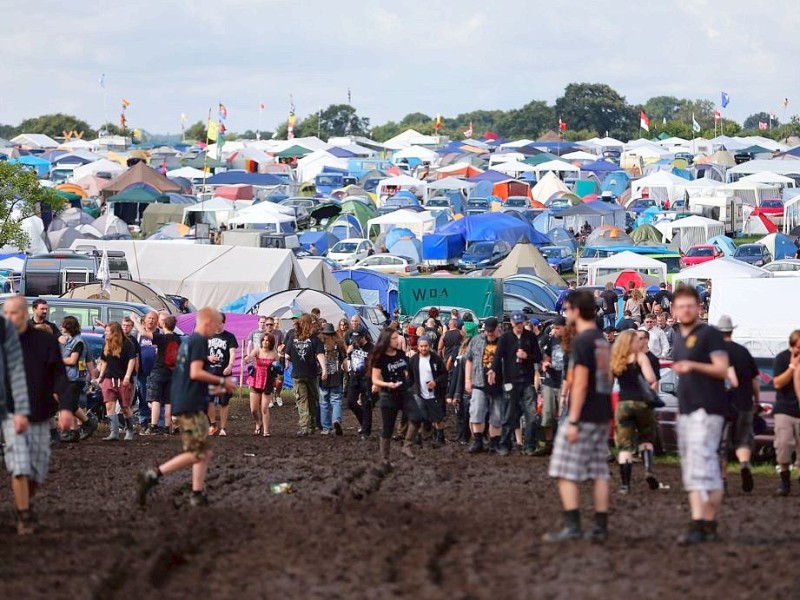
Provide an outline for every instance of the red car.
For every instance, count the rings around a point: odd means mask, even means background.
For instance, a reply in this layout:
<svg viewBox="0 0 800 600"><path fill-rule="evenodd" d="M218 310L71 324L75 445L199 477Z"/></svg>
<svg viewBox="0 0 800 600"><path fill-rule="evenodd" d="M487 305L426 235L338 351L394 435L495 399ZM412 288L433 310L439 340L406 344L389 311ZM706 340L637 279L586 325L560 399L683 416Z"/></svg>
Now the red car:
<svg viewBox="0 0 800 600"><path fill-rule="evenodd" d="M724 252L716 245L705 244L691 246L681 260L681 268L700 264L722 257Z"/></svg>

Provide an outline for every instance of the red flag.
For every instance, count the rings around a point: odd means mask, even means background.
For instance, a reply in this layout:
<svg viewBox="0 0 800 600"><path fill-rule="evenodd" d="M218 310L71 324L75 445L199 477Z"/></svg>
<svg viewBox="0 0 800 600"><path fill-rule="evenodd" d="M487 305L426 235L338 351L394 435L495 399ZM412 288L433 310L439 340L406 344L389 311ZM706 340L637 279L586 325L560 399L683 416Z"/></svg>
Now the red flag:
<svg viewBox="0 0 800 600"><path fill-rule="evenodd" d="M228 115L228 112L226 107L221 103L219 103L219 117L222 119L226 119Z"/></svg>
<svg viewBox="0 0 800 600"><path fill-rule="evenodd" d="M758 126L759 130L767 130L768 128L768 124L767 122L759 121Z"/></svg>
<svg viewBox="0 0 800 600"><path fill-rule="evenodd" d="M265 106L265 104L263 103L259 103L259 110L262 111L264 110Z"/></svg>
<svg viewBox="0 0 800 600"><path fill-rule="evenodd" d="M714 114L714 121L716 122L720 121L721 117L721 115L720 111L715 111Z"/></svg>
<svg viewBox="0 0 800 600"><path fill-rule="evenodd" d="M434 125L434 129L438 131L442 126L442 118L440 114L437 114Z"/></svg>
<svg viewBox="0 0 800 600"><path fill-rule="evenodd" d="M560 117L559 119L559 130L562 131L566 131L567 129L567 123L562 121Z"/></svg>
<svg viewBox="0 0 800 600"><path fill-rule="evenodd" d="M649 132L649 128L650 120L644 111L640 111L640 128L645 130Z"/></svg>

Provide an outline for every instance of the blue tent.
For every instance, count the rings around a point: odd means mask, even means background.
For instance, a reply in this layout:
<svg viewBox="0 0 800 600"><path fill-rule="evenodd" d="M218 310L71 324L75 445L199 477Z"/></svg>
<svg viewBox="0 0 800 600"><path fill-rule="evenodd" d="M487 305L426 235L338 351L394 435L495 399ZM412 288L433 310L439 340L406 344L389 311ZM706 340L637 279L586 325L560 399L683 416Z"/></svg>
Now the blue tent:
<svg viewBox="0 0 800 600"><path fill-rule="evenodd" d="M547 285L545 282L539 283L532 280L514 278L509 280L504 281L504 292L518 295L524 297L529 298L547 309L555 310L555 299L552 292L546 289Z"/></svg>
<svg viewBox="0 0 800 600"><path fill-rule="evenodd" d="M603 160L599 160L581 165L580 170L597 173L608 173L621 170L618 164Z"/></svg>
<svg viewBox="0 0 800 600"><path fill-rule="evenodd" d="M420 262L422 258L422 244L416 237L408 238L407 237L398 240L390 246L387 246L391 253L397 256L404 256L412 259L417 262Z"/></svg>
<svg viewBox="0 0 800 600"><path fill-rule="evenodd" d="M440 228L435 232L441 234L458 233L462 235L466 242L503 240L513 245L521 239L526 239L531 243L537 245L545 245L551 243L548 237L535 229L532 225L514 217L503 213L486 213L475 215L471 215L449 223Z"/></svg>
<svg viewBox="0 0 800 600"><path fill-rule="evenodd" d="M485 172L467 179L467 181L475 183L483 181L488 181L494 183L498 183L503 181L507 181L512 178L508 175L500 172L491 170L484 171Z"/></svg>
<svg viewBox="0 0 800 600"><path fill-rule="evenodd" d="M536 230L546 235L553 228L555 223L554 219L555 215L551 210L547 209L541 212L533 219L532 224Z"/></svg>
<svg viewBox="0 0 800 600"><path fill-rule="evenodd" d="M342 214L333 221L327 226L328 231L341 240L354 237L361 238L365 237L363 228L355 215L349 214Z"/></svg>
<svg viewBox="0 0 800 600"><path fill-rule="evenodd" d="M418 198L411 192L407 190L402 190L390 197L384 202L384 206L394 206L400 208L412 208L420 206Z"/></svg>
<svg viewBox="0 0 800 600"><path fill-rule="evenodd" d="M608 174L601 184L601 192L610 192L614 197L619 198L627 189L630 182L630 178L626 172L620 170L615 172Z"/></svg>
<svg viewBox="0 0 800 600"><path fill-rule="evenodd" d="M565 246L571 247L573 251L577 249L577 241L573 235L569 234L569 232L562 227L555 227L546 233L554 245Z"/></svg>
<svg viewBox="0 0 800 600"><path fill-rule="evenodd" d="M354 158L358 155L350 151L343 148L335 146L326 151L330 154L338 158Z"/></svg>
<svg viewBox="0 0 800 600"><path fill-rule="evenodd" d="M353 269L355 270L338 270L333 272L334 277L346 288L345 282L352 281L359 292L364 304L373 306L380 303L391 315L398 304L398 278L394 275L385 274L369 270Z"/></svg>
<svg viewBox="0 0 800 600"><path fill-rule="evenodd" d="M271 186L282 185L286 183L283 179L267 173L252 173L241 170L232 170L216 174L206 180L206 185L222 185L247 184L257 186Z"/></svg>
<svg viewBox="0 0 800 600"><path fill-rule="evenodd" d="M168 196L170 204L184 205L195 204L197 201L196 197L183 194L173 193L175 192L170 192L163 195Z"/></svg>
<svg viewBox="0 0 800 600"><path fill-rule="evenodd" d="M448 262L458 258L462 255L465 249L465 241L463 236L459 233L448 234L433 233L423 235L422 240L422 258L426 261Z"/></svg>
<svg viewBox="0 0 800 600"><path fill-rule="evenodd" d="M407 228L394 227L385 234L385 244L390 250L401 238L415 238L415 234Z"/></svg>
<svg viewBox="0 0 800 600"><path fill-rule="evenodd" d="M718 235L708 240L707 244L715 245L719 247L723 252L724 256L733 256L736 250L736 245L733 240L726 236L722 235Z"/></svg>
<svg viewBox="0 0 800 600"><path fill-rule="evenodd" d="M300 234L299 239L300 243L306 250L310 250L310 245L314 243L319 255L325 254L330 248L332 246L340 240L337 237L328 231L306 231Z"/></svg>
<svg viewBox="0 0 800 600"><path fill-rule="evenodd" d="M769 248L773 255L773 260L779 260L789 258L794 258L797 252L797 248L791 238L781 233L774 233L766 236L758 241Z"/></svg>
<svg viewBox="0 0 800 600"><path fill-rule="evenodd" d="M41 178L46 177L49 173L51 166L50 162L34 155L24 155L17 159L8 160L9 164L14 164L18 163L32 167L36 172L38 177Z"/></svg>

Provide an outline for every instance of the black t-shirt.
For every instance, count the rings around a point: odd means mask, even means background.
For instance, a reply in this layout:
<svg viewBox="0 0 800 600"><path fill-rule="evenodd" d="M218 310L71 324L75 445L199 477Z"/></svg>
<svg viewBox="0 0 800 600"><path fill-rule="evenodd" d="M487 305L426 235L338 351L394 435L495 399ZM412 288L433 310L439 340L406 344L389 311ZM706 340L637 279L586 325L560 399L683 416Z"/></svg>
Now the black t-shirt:
<svg viewBox="0 0 800 600"><path fill-rule="evenodd" d="M794 388L793 379L790 379L789 383L781 389L776 389L775 403L773 409L773 414L785 414L796 418L800 418L800 407L798 404L798 398ZM779 353L774 359L773 374L777 376L783 373L789 368L791 355L788 349Z"/></svg>
<svg viewBox="0 0 800 600"><path fill-rule="evenodd" d="M617 326L620 331L624 331L630 329L638 329L636 322L629 318L623 318L618 324Z"/></svg>
<svg viewBox="0 0 800 600"><path fill-rule="evenodd" d="M352 350L349 355L349 372L353 375L361 375L370 378L371 374L366 372L369 355L372 351L374 346L371 342L367 341L362 347L354 343ZM356 387L360 384L359 377L350 376L349 383L351 386Z"/></svg>
<svg viewBox="0 0 800 600"><path fill-rule="evenodd" d="M617 293L612 290L604 290L600 296L603 302L602 307L604 314L615 314L618 297Z"/></svg>
<svg viewBox="0 0 800 600"><path fill-rule="evenodd" d="M29 321L29 325L32 329L37 325L43 324L48 326L56 338L60 337L61 333L58 327L53 323L47 320L37 324L32 317Z"/></svg>
<svg viewBox="0 0 800 600"><path fill-rule="evenodd" d="M177 355L181 340L180 336L174 333L161 333L155 332L152 339L157 351L153 371L162 374L166 374L170 373L174 370L177 359Z"/></svg>
<svg viewBox="0 0 800 600"><path fill-rule="evenodd" d="M656 379L658 382L661 378L660 369L660 361L658 357L648 350L645 354L649 361L653 370Z"/></svg>
<svg viewBox="0 0 800 600"><path fill-rule="evenodd" d="M707 413L725 416L729 413L729 404L725 390L724 380L713 378L693 371L680 376L677 393L679 402L679 410L681 414L689 414L700 409L705 409ZM718 330L700 322L686 337L678 333L675 342L674 361L686 360L711 364L711 355L717 353L727 354L724 338Z"/></svg>
<svg viewBox="0 0 800 600"><path fill-rule="evenodd" d="M573 368L580 365L588 369L589 378L586 398L581 413L580 420L593 423L604 423L610 420L612 415L611 404L611 393L613 381L610 365L610 346L599 329L593 328L579 334L573 339L572 344L570 361Z"/></svg>
<svg viewBox="0 0 800 600"><path fill-rule="evenodd" d="M728 353L730 365L734 368L738 382L738 386L729 390L729 399L733 406L739 411L751 411L753 407L753 387L752 382L759 374L759 370L753 357L745 347L732 341L727 341L725 345Z"/></svg>
<svg viewBox="0 0 800 600"><path fill-rule="evenodd" d="M542 350L543 355L550 357L550 366L544 370L544 375L541 383L549 387L558 388L562 385L565 365L563 348L559 339L550 335L543 345Z"/></svg>
<svg viewBox="0 0 800 600"><path fill-rule="evenodd" d="M381 388L380 392L396 394L408 389L409 378L408 373L409 361L404 353L399 351L393 356L384 354L375 360L372 367L380 369L381 373L381 377L384 382L399 382L403 384L396 389Z"/></svg>
<svg viewBox="0 0 800 600"><path fill-rule="evenodd" d="M216 362L208 364L208 371L213 374L218 375L222 375L230 360L230 350L238 347L238 343L234 335L227 331L223 331L207 339L207 346L208 356L215 356L219 359Z"/></svg>
<svg viewBox="0 0 800 600"><path fill-rule="evenodd" d="M663 309L668 310L670 306L672 298L672 294L668 290L660 289L654 296L654 300L657 304L661 305Z"/></svg>
<svg viewBox="0 0 800 600"><path fill-rule="evenodd" d="M293 367L292 374L293 379L312 379L318 376L319 370L318 355L324 354L324 346L317 336L313 336L307 339L292 338L290 343L287 347L287 353L291 362Z"/></svg>
<svg viewBox="0 0 800 600"><path fill-rule="evenodd" d="M628 363L624 371L616 376L619 386L619 397L621 401L643 401L646 399L642 391L639 378L643 375L639 363L635 361L632 363Z"/></svg>
<svg viewBox="0 0 800 600"><path fill-rule="evenodd" d="M190 379L190 366L192 362L203 361L204 370L208 370L208 339L198 333L192 333L179 347L172 379L170 393L173 414L182 414L196 412L204 412L207 407L207 400L208 384Z"/></svg>
<svg viewBox="0 0 800 600"><path fill-rule="evenodd" d="M140 363L141 361L141 346L137 338L133 335L129 335L125 337L132 345L134 349L134 357L140 357ZM137 375L137 370L134 366L133 375Z"/></svg>
<svg viewBox="0 0 800 600"><path fill-rule="evenodd" d="M444 335L442 359L446 361L449 358L455 359L458 353L462 340L462 335L459 329L454 330L448 330Z"/></svg>
<svg viewBox="0 0 800 600"><path fill-rule="evenodd" d="M122 379L126 375L129 361L136 358L135 350L132 343L126 338L124 338L122 349L120 356L116 357L112 355L107 355L104 346L100 359L106 363L104 374L104 379Z"/></svg>
<svg viewBox="0 0 800 600"><path fill-rule="evenodd" d="M34 423L46 422L56 412L57 406L53 397L54 393L65 394L66 379L65 368L57 339L48 332L40 331L29 325L19 336L25 370L30 409L29 420ZM13 413L13 399L9 403L9 407Z"/></svg>

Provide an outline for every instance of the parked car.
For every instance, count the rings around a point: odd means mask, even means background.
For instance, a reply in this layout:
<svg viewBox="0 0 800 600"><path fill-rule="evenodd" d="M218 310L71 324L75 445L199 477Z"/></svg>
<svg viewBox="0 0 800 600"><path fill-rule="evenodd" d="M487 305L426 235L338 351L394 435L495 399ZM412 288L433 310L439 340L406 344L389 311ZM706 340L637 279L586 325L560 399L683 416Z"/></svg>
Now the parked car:
<svg viewBox="0 0 800 600"><path fill-rule="evenodd" d="M449 198L445 196L437 196L435 197L429 198L427 202L425 203L425 207L429 210L433 208L452 208L452 204Z"/></svg>
<svg viewBox="0 0 800 600"><path fill-rule="evenodd" d="M575 264L575 256L571 248L564 246L549 246L540 248L540 252L550 265L560 274L565 272L574 270Z"/></svg>
<svg viewBox="0 0 800 600"><path fill-rule="evenodd" d="M507 256L511 251L511 246L505 241L483 241L479 242L473 242L466 250L458 262L458 267L463 270L476 269L496 265Z"/></svg>
<svg viewBox="0 0 800 600"><path fill-rule="evenodd" d="M386 253L380 253L368 257L356 263L353 268L364 268L384 273L402 275L411 275L418 274L418 263L411 258L403 256L398 256Z"/></svg>
<svg viewBox="0 0 800 600"><path fill-rule="evenodd" d="M681 262L683 267L694 266L719 258L723 256L723 252L718 246L711 244L693 245L682 258Z"/></svg>
<svg viewBox="0 0 800 600"><path fill-rule="evenodd" d="M773 273L774 276L800 276L800 259L783 259L781 260L773 261L764 266L763 268Z"/></svg>
<svg viewBox="0 0 800 600"><path fill-rule="evenodd" d="M465 215L482 214L489 211L490 206L488 198L472 198L467 201L465 208Z"/></svg>
<svg viewBox="0 0 800 600"><path fill-rule="evenodd" d="M740 245L734 253L733 258L749 264L761 267L771 262L772 258L771 254L764 244L756 243Z"/></svg>
<svg viewBox="0 0 800 600"><path fill-rule="evenodd" d="M346 238L333 245L327 252L327 257L346 267L351 266L375 253L374 246L370 240L363 238Z"/></svg>
<svg viewBox="0 0 800 600"><path fill-rule="evenodd" d="M657 200L650 198L639 198L634 200L629 204L627 208L628 212L634 213L636 215L642 213L646 210L653 207L660 208L660 206Z"/></svg>
<svg viewBox="0 0 800 600"><path fill-rule="evenodd" d="M449 316L453 308L458 310L460 318L463 319L466 314L470 315L476 324L480 321L473 311L462 307L436 305L440 312L440 318L449 319ZM433 306L425 306L420 308L408 322L415 327L424 326L428 318L429 309Z"/></svg>
<svg viewBox="0 0 800 600"><path fill-rule="evenodd" d="M782 227L785 213L785 209L783 201L781 199L773 198L763 200L758 208L753 211L764 215L774 222L777 227Z"/></svg>
<svg viewBox="0 0 800 600"><path fill-rule="evenodd" d="M509 196L505 202L504 205L505 208L518 208L520 209L531 208L532 206L530 199L526 196Z"/></svg>
<svg viewBox="0 0 800 600"><path fill-rule="evenodd" d="M554 311L549 310L536 302L530 299L520 295L508 293L503 293L503 303L504 321L509 321L511 316L517 312L522 312L529 320L534 318L539 319L544 325L553 320L559 314Z"/></svg>

